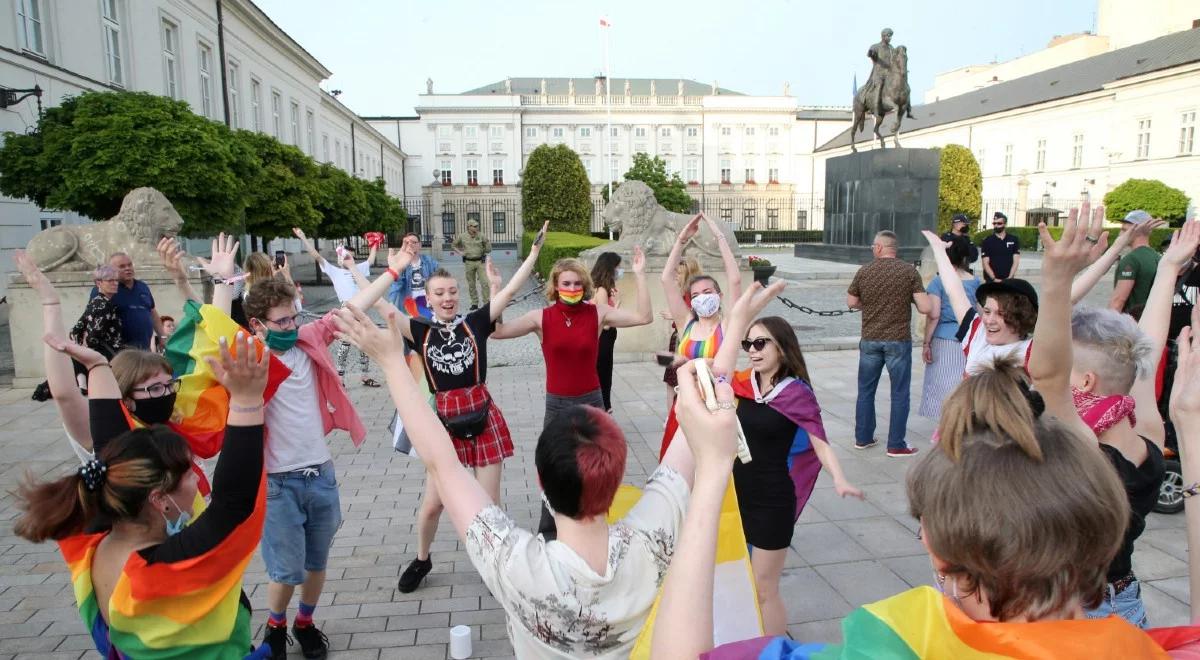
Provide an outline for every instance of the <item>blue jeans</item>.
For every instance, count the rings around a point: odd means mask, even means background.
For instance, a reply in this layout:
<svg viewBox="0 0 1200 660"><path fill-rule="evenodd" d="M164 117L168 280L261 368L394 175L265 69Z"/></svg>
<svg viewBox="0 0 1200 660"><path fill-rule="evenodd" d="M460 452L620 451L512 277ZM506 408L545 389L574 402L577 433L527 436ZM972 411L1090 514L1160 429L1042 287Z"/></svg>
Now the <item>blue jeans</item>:
<svg viewBox="0 0 1200 660"><path fill-rule="evenodd" d="M1087 618L1103 618L1114 614L1142 629L1148 628L1148 620L1147 615L1140 591L1140 582L1135 579L1132 583L1119 593L1115 593L1112 584L1106 584L1104 599L1096 609L1085 611Z"/></svg>
<svg viewBox="0 0 1200 660"><path fill-rule="evenodd" d="M306 572L319 572L325 570L333 538L342 520L338 488L332 460L320 465L289 472L267 474L266 512L261 545L263 557L271 582L296 586L304 582Z"/></svg>
<svg viewBox="0 0 1200 660"><path fill-rule="evenodd" d="M889 449L899 449L907 446L905 439L910 406L912 341L878 341L862 340L860 344L855 430L856 445L866 445L872 441L876 426L875 395L882 372L886 365L890 381L891 389L890 421L887 445Z"/></svg>

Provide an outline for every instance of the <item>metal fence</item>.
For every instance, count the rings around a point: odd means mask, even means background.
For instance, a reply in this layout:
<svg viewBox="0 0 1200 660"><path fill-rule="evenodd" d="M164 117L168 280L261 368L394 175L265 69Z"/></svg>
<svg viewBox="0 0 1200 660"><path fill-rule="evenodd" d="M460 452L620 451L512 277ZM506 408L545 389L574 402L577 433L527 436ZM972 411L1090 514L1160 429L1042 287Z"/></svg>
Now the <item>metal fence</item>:
<svg viewBox="0 0 1200 660"><path fill-rule="evenodd" d="M1015 226L1033 225L1029 218L1022 218L1018 212L1017 199L1011 198L991 198L982 200L982 207L976 230L989 228L994 213L998 211L1004 213L1008 220L1010 225ZM1071 209L1080 207L1085 200L1081 198L1055 198L1040 197L1032 198L1026 202L1025 212L1048 208L1060 211L1060 218L1065 218ZM1046 217L1044 213L1038 217Z"/></svg>
<svg viewBox="0 0 1200 660"><path fill-rule="evenodd" d="M519 244L522 231L519 199L511 196L478 196L470 199L444 200L438 211L424 198L407 198L404 204L408 219L408 231L420 234L424 246L431 246L436 235L441 235L444 246L449 246L455 236L466 232L467 224L473 220L478 222L481 233L499 247L514 247ZM394 238L389 237L390 244Z"/></svg>

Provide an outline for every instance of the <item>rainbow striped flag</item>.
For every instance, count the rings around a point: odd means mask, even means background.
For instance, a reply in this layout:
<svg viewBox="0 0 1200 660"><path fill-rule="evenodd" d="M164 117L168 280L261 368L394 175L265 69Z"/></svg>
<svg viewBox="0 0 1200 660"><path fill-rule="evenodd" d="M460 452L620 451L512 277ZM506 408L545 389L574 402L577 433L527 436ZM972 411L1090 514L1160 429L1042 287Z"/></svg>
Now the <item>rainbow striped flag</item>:
<svg viewBox="0 0 1200 660"><path fill-rule="evenodd" d="M233 351L236 332L245 330L219 309L211 305L201 305L195 301L188 301L185 305L183 317L167 343L165 357L171 366L174 376L181 379L171 426L186 439L193 453L202 458L210 458L221 450L228 413L229 394L216 379L205 358L219 356L219 339L224 337ZM267 386L264 395L264 401L269 401L281 382L290 375L290 370L275 356L271 354ZM267 348L255 337L253 341L259 356Z"/></svg>
<svg viewBox="0 0 1200 660"><path fill-rule="evenodd" d="M1021 623L975 622L934 588L923 586L859 608L842 621L843 645L804 643L785 638L759 638L720 646L701 657L707 660L830 660L840 658L886 658L900 660L924 658L953 658L957 660L974 660L1068 658L1169 658L1155 638L1118 617Z"/></svg>
<svg viewBox="0 0 1200 660"><path fill-rule="evenodd" d="M427 298L423 289L413 291L413 295L405 298L403 302L404 313L412 318L418 317L433 318L433 313L427 302Z"/></svg>
<svg viewBox="0 0 1200 660"><path fill-rule="evenodd" d="M746 541L744 535L735 492L731 481L727 489L720 514L714 575L714 642L720 644L762 636L761 615ZM661 588L630 656L631 660L649 660L653 627L661 597ZM607 516L610 524L620 519L635 505L641 495L641 489L628 485L621 485Z"/></svg>
<svg viewBox="0 0 1200 660"><path fill-rule="evenodd" d="M202 554L171 563L149 563L138 553L132 553L125 565L107 605L106 618L100 616L100 604L93 588L92 568L97 548L108 532L78 535L59 541L59 548L70 570L73 589L80 612L96 647L105 658L144 658L154 660L173 658L223 659L248 657L251 641L250 613L248 605L242 602L243 574L260 540L265 514L266 483L263 475L253 513L226 537Z"/></svg>

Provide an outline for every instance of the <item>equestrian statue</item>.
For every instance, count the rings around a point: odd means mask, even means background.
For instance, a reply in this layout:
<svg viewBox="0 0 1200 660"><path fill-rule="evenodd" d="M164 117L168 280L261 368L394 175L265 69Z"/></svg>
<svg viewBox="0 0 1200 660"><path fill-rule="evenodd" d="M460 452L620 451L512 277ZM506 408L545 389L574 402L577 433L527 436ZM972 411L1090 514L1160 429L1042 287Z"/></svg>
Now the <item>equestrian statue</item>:
<svg viewBox="0 0 1200 660"><path fill-rule="evenodd" d="M905 46L892 47L890 43L893 33L892 29L884 29L881 34L881 41L869 48L867 55L872 62L872 69L866 84L856 92L853 102L853 121L851 133L851 148L856 152L854 137L864 127L866 115L871 114L874 119L873 131L882 148L887 147L880 130L886 116L895 113L896 125L893 135L895 147L900 147L899 140L900 129L903 117L914 118L911 113L910 88L908 83L907 50Z"/></svg>

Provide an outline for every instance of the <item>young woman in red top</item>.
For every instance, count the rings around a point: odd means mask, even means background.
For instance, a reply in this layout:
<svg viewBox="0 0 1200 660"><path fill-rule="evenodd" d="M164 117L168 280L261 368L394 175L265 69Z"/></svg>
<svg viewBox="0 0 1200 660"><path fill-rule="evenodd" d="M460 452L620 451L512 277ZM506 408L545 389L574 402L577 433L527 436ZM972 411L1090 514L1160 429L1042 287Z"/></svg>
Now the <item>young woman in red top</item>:
<svg viewBox="0 0 1200 660"><path fill-rule="evenodd" d="M652 321L651 304L645 278L645 257L640 247L634 247L632 266L636 279L636 310L614 308L606 303L591 303L593 285L588 271L578 259L568 258L557 260L547 281L545 295L550 304L541 310L533 310L510 322L497 325L491 336L495 339L515 338L534 333L540 338L546 368L547 388L543 429L561 412L576 405L590 405L604 411L604 403L597 371L589 366L597 364L601 327L623 328L647 325ZM543 504L542 520L539 530L548 541L555 537L553 517Z"/></svg>

